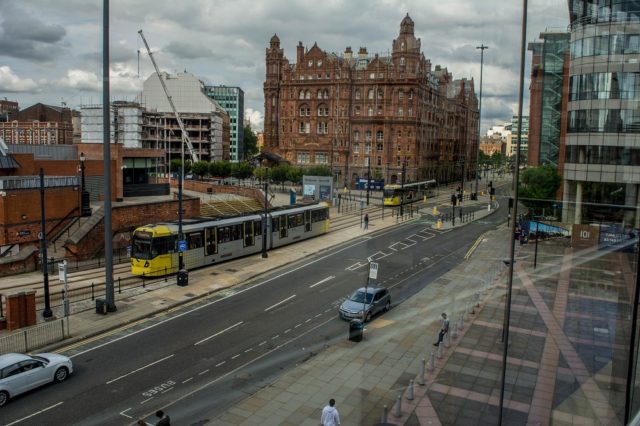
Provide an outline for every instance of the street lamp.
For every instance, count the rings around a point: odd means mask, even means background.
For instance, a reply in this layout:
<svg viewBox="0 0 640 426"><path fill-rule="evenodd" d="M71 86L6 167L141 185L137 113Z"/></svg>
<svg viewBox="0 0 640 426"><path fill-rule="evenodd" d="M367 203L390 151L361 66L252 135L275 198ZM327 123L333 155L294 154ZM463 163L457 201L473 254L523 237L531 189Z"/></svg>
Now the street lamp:
<svg viewBox="0 0 640 426"><path fill-rule="evenodd" d="M482 44L475 49L481 49L481 58L480 79L479 102L479 108L478 131L478 142L476 160L475 185L475 192L476 200L478 193L478 175L479 159L481 131L481 119L482 97L482 88L483 56L484 50L489 47Z"/></svg>
<svg viewBox="0 0 640 426"><path fill-rule="evenodd" d="M370 192L371 176L371 172L370 163L371 159L369 156L367 159L368 166L367 181L366 204L368 207L369 203Z"/></svg>
<svg viewBox="0 0 640 426"><path fill-rule="evenodd" d="M402 218L403 214L404 196L404 187L406 171L406 159L404 159L402 164L401 181L401 192L400 215Z"/></svg>
<svg viewBox="0 0 640 426"><path fill-rule="evenodd" d="M88 191L86 191L85 182L85 164L86 158L83 152L81 152L80 157L81 182L81 216L86 217L91 216L92 213L90 205L90 196Z"/></svg>

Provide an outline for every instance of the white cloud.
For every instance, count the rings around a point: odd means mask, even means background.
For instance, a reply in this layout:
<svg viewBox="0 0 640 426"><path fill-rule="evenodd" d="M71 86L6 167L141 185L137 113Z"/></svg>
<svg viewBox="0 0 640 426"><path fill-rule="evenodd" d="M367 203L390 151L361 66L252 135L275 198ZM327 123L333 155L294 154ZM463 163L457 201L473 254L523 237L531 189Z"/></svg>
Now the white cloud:
<svg viewBox="0 0 640 426"><path fill-rule="evenodd" d="M22 79L13 72L9 66L0 66L0 91L11 92L35 92L38 88L38 84L30 78Z"/></svg>
<svg viewBox="0 0 640 426"><path fill-rule="evenodd" d="M67 71L66 77L56 80L55 83L65 88L77 89L84 91L98 91L102 90L102 82L95 73L78 69L72 69Z"/></svg>
<svg viewBox="0 0 640 426"><path fill-rule="evenodd" d="M251 125L252 130L256 131L260 131L263 129L264 119L262 111L253 110L252 108L245 108L245 120L249 120Z"/></svg>

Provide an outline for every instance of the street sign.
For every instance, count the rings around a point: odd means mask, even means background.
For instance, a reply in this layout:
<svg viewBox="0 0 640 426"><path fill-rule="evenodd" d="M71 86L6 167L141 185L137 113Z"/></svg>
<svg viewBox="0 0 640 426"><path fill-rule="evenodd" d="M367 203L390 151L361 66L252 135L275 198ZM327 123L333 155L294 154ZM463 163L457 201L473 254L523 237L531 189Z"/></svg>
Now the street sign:
<svg viewBox="0 0 640 426"><path fill-rule="evenodd" d="M60 282L66 283L67 277L67 269L66 271L67 265L65 260L64 262L60 263L58 263L58 267L59 275L58 277Z"/></svg>
<svg viewBox="0 0 640 426"><path fill-rule="evenodd" d="M178 244L178 251L181 252L185 252L187 249L186 241L184 240L180 240Z"/></svg>
<svg viewBox="0 0 640 426"><path fill-rule="evenodd" d="M377 279L378 269L378 263L374 262L370 262L369 278L372 279Z"/></svg>

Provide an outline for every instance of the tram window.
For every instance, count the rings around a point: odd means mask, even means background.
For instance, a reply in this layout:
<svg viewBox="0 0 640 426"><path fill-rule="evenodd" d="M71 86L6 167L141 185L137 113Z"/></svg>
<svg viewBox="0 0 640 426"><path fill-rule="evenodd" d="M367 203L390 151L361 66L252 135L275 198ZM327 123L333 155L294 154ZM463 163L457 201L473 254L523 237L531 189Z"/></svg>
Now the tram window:
<svg viewBox="0 0 640 426"><path fill-rule="evenodd" d="M150 259L150 240L140 240L134 238L132 246L132 257L140 259Z"/></svg>
<svg viewBox="0 0 640 426"><path fill-rule="evenodd" d="M243 225L239 224L237 225L233 225L229 228L231 228L231 240L233 241L242 239L242 226Z"/></svg>
<svg viewBox="0 0 640 426"><path fill-rule="evenodd" d="M327 217L327 211L324 209L320 210L317 210L312 212L312 222L320 222L326 219Z"/></svg>
<svg viewBox="0 0 640 426"><path fill-rule="evenodd" d="M288 216L288 224L289 224L288 228L293 228L302 226L303 222L303 215L304 214L300 213L299 214L291 215Z"/></svg>
<svg viewBox="0 0 640 426"><path fill-rule="evenodd" d="M216 230L215 226L210 228L205 229L206 241L206 255L212 255L216 253L217 253L217 247Z"/></svg>
<svg viewBox="0 0 640 426"><path fill-rule="evenodd" d="M202 232L195 232L193 233L187 234L187 242L188 248L189 250L199 248L203 246L203 237Z"/></svg>
<svg viewBox="0 0 640 426"><path fill-rule="evenodd" d="M254 234L255 236L262 235L262 221L255 221L254 224Z"/></svg>
<svg viewBox="0 0 640 426"><path fill-rule="evenodd" d="M246 246L250 246L254 245L254 234L252 230L253 222L249 221L251 222L245 222L244 225L245 245Z"/></svg>
<svg viewBox="0 0 640 426"><path fill-rule="evenodd" d="M155 258L156 256L174 252L175 250L175 246L176 236L167 236L165 237L157 237L152 240L151 249L151 254L150 258Z"/></svg>
<svg viewBox="0 0 640 426"><path fill-rule="evenodd" d="M224 243L230 241L230 231L229 227L221 227L219 228L218 229L218 243Z"/></svg>

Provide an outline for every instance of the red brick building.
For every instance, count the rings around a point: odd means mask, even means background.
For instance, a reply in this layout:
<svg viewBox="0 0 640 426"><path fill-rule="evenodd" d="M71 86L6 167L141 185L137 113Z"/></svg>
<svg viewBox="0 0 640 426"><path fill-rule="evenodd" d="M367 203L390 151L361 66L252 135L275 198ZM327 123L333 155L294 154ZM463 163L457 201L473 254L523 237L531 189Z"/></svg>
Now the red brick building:
<svg viewBox="0 0 640 426"><path fill-rule="evenodd" d="M393 42L391 56L369 55L363 46L355 56L349 46L341 56L321 50L315 43L308 51L300 42L297 48L296 63L290 63L280 46L280 39L274 34L266 51L264 150L279 155L289 162L299 166L328 165L344 184L352 183L359 177L366 177L370 166L372 178L383 178L388 182L399 182L404 162L407 181L434 178L442 182L458 179L464 171L467 177L473 176L478 145L478 105L472 80L455 80L446 68L433 67L421 51L421 41L414 36L414 21L407 15L401 22L399 36Z"/></svg>
<svg viewBox="0 0 640 426"><path fill-rule="evenodd" d="M7 144L30 144L40 145L63 144L72 144L74 131L72 121L72 113L69 108L46 105L41 103L38 103L18 112L16 116L13 112L11 115L12 119L7 122L0 122L0 135Z"/></svg>

